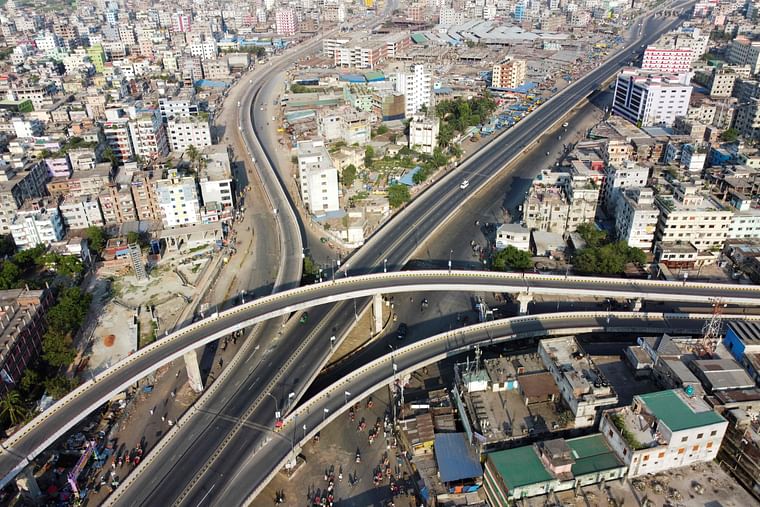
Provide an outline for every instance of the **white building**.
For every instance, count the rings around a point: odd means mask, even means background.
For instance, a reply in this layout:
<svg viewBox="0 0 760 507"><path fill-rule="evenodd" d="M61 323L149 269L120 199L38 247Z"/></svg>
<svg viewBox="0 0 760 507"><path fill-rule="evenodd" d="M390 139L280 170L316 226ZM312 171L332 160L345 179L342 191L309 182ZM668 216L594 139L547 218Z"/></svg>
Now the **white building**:
<svg viewBox="0 0 760 507"><path fill-rule="evenodd" d="M727 239L737 239L760 238L760 209L752 207L752 200L743 196L734 195L730 199L730 203L736 210L731 220Z"/></svg>
<svg viewBox="0 0 760 507"><path fill-rule="evenodd" d="M690 49L684 49L666 48L650 45L645 49L641 66L642 70L668 74L677 74L688 73L691 69L691 65L693 58L693 51Z"/></svg>
<svg viewBox="0 0 760 507"><path fill-rule="evenodd" d="M25 201L10 224L10 231L17 248L21 250L32 248L39 245L48 245L53 242L61 241L64 236L64 226L57 206L51 201L44 199L34 199Z"/></svg>
<svg viewBox="0 0 760 507"><path fill-rule="evenodd" d="M640 188L646 185L649 174L649 168L644 166L639 165L630 160L624 160L622 164L617 165L609 164L605 167L605 176L601 193L602 204L607 211L612 212L617 209L619 199L624 189L631 188Z"/></svg>
<svg viewBox="0 0 760 507"><path fill-rule="evenodd" d="M709 149L709 145L698 143L689 143L682 146L680 161L682 166L690 172L701 174L706 164Z"/></svg>
<svg viewBox="0 0 760 507"><path fill-rule="evenodd" d="M182 117L181 116L168 118L166 125L166 130L169 146L171 151L181 154L191 145L200 150L212 144L210 128L207 115L203 114L202 115Z"/></svg>
<svg viewBox="0 0 760 507"><path fill-rule="evenodd" d="M277 34L284 36L290 36L295 35L298 30L298 20L296 12L293 8L287 7L280 7L275 14L275 25Z"/></svg>
<svg viewBox="0 0 760 507"><path fill-rule="evenodd" d="M199 184L204 207L208 208L210 204L215 203L219 205L226 213L223 219L232 218L232 209L234 206L234 198L232 184L232 174L229 156L226 147L218 145L205 150L204 154L206 161L205 167L200 171L199 178Z"/></svg>
<svg viewBox="0 0 760 507"><path fill-rule="evenodd" d="M211 60L216 58L217 54L217 42L213 39L209 39L202 41L196 41L190 44L190 52L191 56L198 57L202 60Z"/></svg>
<svg viewBox="0 0 760 507"><path fill-rule="evenodd" d="M339 195L338 172L334 166L329 154L322 141L303 141L298 143L297 150L300 189L303 202L306 207L312 214L319 215L327 212L340 210Z"/></svg>
<svg viewBox="0 0 760 507"><path fill-rule="evenodd" d="M425 70L425 66L421 64L413 64L408 73L400 72L396 74L396 90L405 95L405 114L407 118L411 118L415 114L420 111L423 106L429 108L431 104L432 85L431 74Z"/></svg>
<svg viewBox="0 0 760 507"><path fill-rule="evenodd" d="M517 88L524 83L526 75L527 69L526 61L509 57L504 62L494 65L492 69L492 77L491 86L494 88L500 88L513 89Z"/></svg>
<svg viewBox="0 0 760 507"><path fill-rule="evenodd" d="M179 176L176 170L169 170L167 178L155 181L155 191L156 199L161 215L162 221L165 227L173 227L196 224L200 222L200 205L195 178L191 176Z"/></svg>
<svg viewBox="0 0 760 507"><path fill-rule="evenodd" d="M503 250L509 246L513 246L519 250L526 251L530 251L530 231L529 229L518 224L504 224L497 228L495 246L497 250Z"/></svg>
<svg viewBox="0 0 760 507"><path fill-rule="evenodd" d="M164 120L170 117L187 117L198 114L199 110L197 103L193 95L192 89L184 88L180 92L170 97L165 97L159 98L159 109Z"/></svg>
<svg viewBox="0 0 760 507"><path fill-rule="evenodd" d="M147 160L154 157L167 155L169 150L165 129L160 117L159 110L152 110L150 111L142 111L136 114L134 118L129 121L129 126L130 136L135 155Z"/></svg>
<svg viewBox="0 0 760 507"><path fill-rule="evenodd" d="M670 469L714 460L720 447L728 422L697 396L690 396L682 389L635 395L632 406L605 411L599 429L611 447L629 468L628 477L634 477L647 474L653 474Z"/></svg>
<svg viewBox="0 0 760 507"><path fill-rule="evenodd" d="M654 204L654 193L652 188L630 188L623 191L617 202L617 210L615 214L615 224L617 239L626 242L629 246L647 251L651 251L659 216L659 210Z"/></svg>
<svg viewBox="0 0 760 507"><path fill-rule="evenodd" d="M739 65L749 65L753 74L760 72L760 41L754 41L743 35L739 35L730 43L727 54L727 59L729 63Z"/></svg>
<svg viewBox="0 0 760 507"><path fill-rule="evenodd" d="M105 225L99 201L96 195L89 195L81 196L67 195L59 205L59 209L65 228L69 230L85 229L91 226L101 226Z"/></svg>
<svg viewBox="0 0 760 507"><path fill-rule="evenodd" d="M575 417L573 425L577 428L594 426L603 409L618 404L618 399L616 393L607 380L595 366L573 337L562 337L550 339L544 339L539 342L538 352L546 369L551 373L558 387L563 400L570 409Z"/></svg>
<svg viewBox="0 0 760 507"><path fill-rule="evenodd" d="M40 120L36 119L13 118L12 123L15 133L18 138L29 138L41 136L43 133L43 124Z"/></svg>
<svg viewBox="0 0 760 507"><path fill-rule="evenodd" d="M621 71L617 78L613 103L613 112L625 118L634 123L639 123L643 126L672 126L677 116L686 116L689 106L689 101L691 96L692 86L683 83L682 77L670 75L654 75L638 69L627 68Z"/></svg>
<svg viewBox="0 0 760 507"><path fill-rule="evenodd" d="M673 195L662 194L655 197L655 204L661 210L655 236L656 242L669 243L691 243L697 250L702 252L720 248L726 239L734 212L730 209L721 205L710 196L703 196L700 191L701 185L694 183L679 183L673 190Z"/></svg>
<svg viewBox="0 0 760 507"><path fill-rule="evenodd" d="M436 117L431 117L423 115L414 115L411 120L409 126L409 148L422 153L432 154L437 146L440 120Z"/></svg>

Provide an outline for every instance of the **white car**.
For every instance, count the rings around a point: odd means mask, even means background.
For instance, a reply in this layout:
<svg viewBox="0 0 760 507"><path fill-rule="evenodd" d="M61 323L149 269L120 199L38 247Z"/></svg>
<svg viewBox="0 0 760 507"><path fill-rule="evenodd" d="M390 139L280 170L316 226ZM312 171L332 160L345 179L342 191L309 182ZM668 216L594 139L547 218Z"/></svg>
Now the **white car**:
<svg viewBox="0 0 760 507"><path fill-rule="evenodd" d="M464 179L460 185L460 189L466 189L469 185L469 181L466 179Z"/></svg>
<svg viewBox="0 0 760 507"><path fill-rule="evenodd" d="M564 124L563 122L563 127L566 128L570 125L568 124L570 123L566 122Z"/></svg>

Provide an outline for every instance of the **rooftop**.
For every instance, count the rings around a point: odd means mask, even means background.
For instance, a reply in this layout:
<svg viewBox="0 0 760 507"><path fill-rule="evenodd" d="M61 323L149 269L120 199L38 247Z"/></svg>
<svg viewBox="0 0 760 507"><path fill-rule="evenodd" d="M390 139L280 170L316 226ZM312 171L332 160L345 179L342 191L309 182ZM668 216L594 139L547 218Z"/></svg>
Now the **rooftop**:
<svg viewBox="0 0 760 507"><path fill-rule="evenodd" d="M644 394L636 396L652 414L665 424L672 431L680 431L708 425L720 423L725 421L720 415L715 412L702 400L698 398L689 398L682 390L669 390L659 392Z"/></svg>
<svg viewBox="0 0 760 507"><path fill-rule="evenodd" d="M435 439L434 448L439 471L439 476L442 482L448 482L457 481L474 478L482 476L482 469L479 461L474 452L473 448L468 444L465 433L440 433L435 435Z"/></svg>
<svg viewBox="0 0 760 507"><path fill-rule="evenodd" d="M576 477L592 473L605 471L611 469L624 466L623 464L617 457L607 444L604 438L601 434L593 434L588 436L571 439L566 441L572 452L575 462L572 467L572 473Z"/></svg>
<svg viewBox="0 0 760 507"><path fill-rule="evenodd" d="M533 446L525 446L488 454L487 459L491 461L497 471L501 476L508 490L511 490L523 486L548 481L554 478L545 468Z"/></svg>
<svg viewBox="0 0 760 507"><path fill-rule="evenodd" d="M760 324L752 321L738 320L740 321L733 321L728 324L728 328L734 332L737 336L745 345L750 344L760 344Z"/></svg>
<svg viewBox="0 0 760 507"><path fill-rule="evenodd" d="M584 398L589 395L598 398L616 397L615 392L590 359L583 351L573 337L561 337L541 340L539 347L545 351L547 356L553 361L565 380L573 390L572 396L576 398Z"/></svg>

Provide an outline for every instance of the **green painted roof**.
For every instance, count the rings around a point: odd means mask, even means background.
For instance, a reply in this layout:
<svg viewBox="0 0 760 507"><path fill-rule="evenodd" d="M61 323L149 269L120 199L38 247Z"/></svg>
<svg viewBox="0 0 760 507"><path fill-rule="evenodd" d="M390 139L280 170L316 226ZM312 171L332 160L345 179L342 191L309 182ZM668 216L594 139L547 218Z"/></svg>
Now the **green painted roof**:
<svg viewBox="0 0 760 507"><path fill-rule="evenodd" d="M575 462L572 467L572 472L575 477L593 473L618 468L623 466L622 462L618 459L614 453L607 445L601 433L568 440L566 442L572 451Z"/></svg>
<svg viewBox="0 0 760 507"><path fill-rule="evenodd" d="M640 395L639 397L650 411L659 419L666 424L671 431L679 431L707 425L719 423L725 421L721 416L712 410L708 410L700 412L694 412L674 390L664 391Z"/></svg>
<svg viewBox="0 0 760 507"><path fill-rule="evenodd" d="M419 44L424 43L428 41L428 39L425 35L418 33L410 35L413 42Z"/></svg>
<svg viewBox="0 0 760 507"><path fill-rule="evenodd" d="M504 483L510 491L518 487L553 480L553 476L547 472L533 446L526 446L497 452L488 454L488 458L493 464L495 468L502 477Z"/></svg>

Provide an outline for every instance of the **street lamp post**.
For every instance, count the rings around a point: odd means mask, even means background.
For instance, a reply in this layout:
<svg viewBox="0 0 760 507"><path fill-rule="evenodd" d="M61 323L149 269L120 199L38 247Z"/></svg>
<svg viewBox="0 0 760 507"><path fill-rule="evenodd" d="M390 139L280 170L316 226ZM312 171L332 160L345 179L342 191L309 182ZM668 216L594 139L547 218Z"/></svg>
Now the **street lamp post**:
<svg viewBox="0 0 760 507"><path fill-rule="evenodd" d="M265 393L272 398L275 402L275 418L278 419L280 418L280 413L278 405L278 401L276 397L269 392Z"/></svg>
<svg viewBox="0 0 760 507"><path fill-rule="evenodd" d="M332 281L335 282L335 271L336 273L335 259L331 259L333 264L332 269Z"/></svg>
<svg viewBox="0 0 760 507"><path fill-rule="evenodd" d="M329 409L328 408L324 408L323 411L323 422L324 424L327 413L329 413Z"/></svg>
<svg viewBox="0 0 760 507"><path fill-rule="evenodd" d="M288 402L287 406L289 410L291 403L292 399L295 397L295 392L290 392L288 395L288 399L287 400Z"/></svg>
<svg viewBox="0 0 760 507"><path fill-rule="evenodd" d="M453 249L450 250L450 251L448 263L448 269L449 275L452 271L452 261Z"/></svg>
<svg viewBox="0 0 760 507"><path fill-rule="evenodd" d="M387 259L384 259L383 262L383 272L386 273L387 273Z"/></svg>
<svg viewBox="0 0 760 507"><path fill-rule="evenodd" d="M336 341L336 336L334 335L333 334L330 338L330 348L333 349L335 341Z"/></svg>
<svg viewBox="0 0 760 507"><path fill-rule="evenodd" d="M349 391L344 391L344 404L347 405L348 401L348 397L352 395L351 394Z"/></svg>

